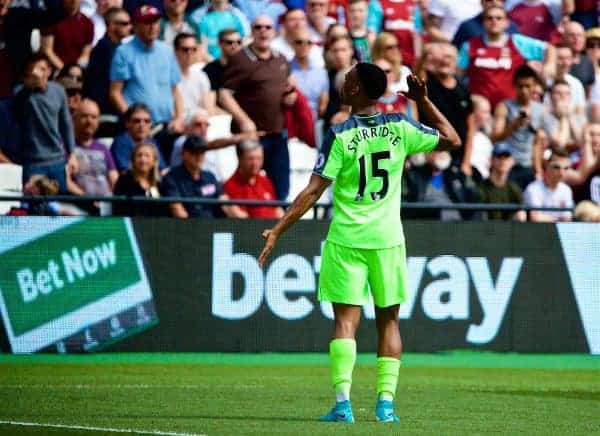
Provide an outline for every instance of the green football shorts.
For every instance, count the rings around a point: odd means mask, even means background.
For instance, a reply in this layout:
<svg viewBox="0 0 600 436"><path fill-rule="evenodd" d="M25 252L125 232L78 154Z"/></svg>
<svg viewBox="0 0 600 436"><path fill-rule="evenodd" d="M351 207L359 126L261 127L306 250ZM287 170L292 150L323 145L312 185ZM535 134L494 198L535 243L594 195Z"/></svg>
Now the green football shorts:
<svg viewBox="0 0 600 436"><path fill-rule="evenodd" d="M318 289L318 300L339 303L362 306L369 302L369 288L376 306L382 308L403 303L406 297L407 281L407 270L405 245L382 249L363 249L346 247L326 241L323 248Z"/></svg>

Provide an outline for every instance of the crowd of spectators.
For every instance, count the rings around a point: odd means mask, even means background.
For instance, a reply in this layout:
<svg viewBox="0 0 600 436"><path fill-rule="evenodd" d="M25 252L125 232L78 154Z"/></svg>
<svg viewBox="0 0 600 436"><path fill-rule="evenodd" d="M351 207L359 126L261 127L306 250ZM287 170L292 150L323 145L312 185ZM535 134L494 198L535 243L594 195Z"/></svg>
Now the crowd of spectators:
<svg viewBox="0 0 600 436"><path fill-rule="evenodd" d="M341 105L339 91L345 75L356 62L374 62L387 74L388 88L377 104L380 112L400 112L427 125L430 121L401 93L407 90L406 76L415 74L426 80L430 98L456 128L464 146L458 151L413 155L407 160L402 187L403 200L436 203L499 203L516 205L511 211L403 210L404 216L448 220L493 219L503 220L566 221L574 218L570 211L524 212L518 206L576 208L575 219L598 219L594 208L600 201L600 2L589 0L15 0L0 0L0 162L21 165L23 193L28 197L20 213L71 214L104 214L103 205L98 202L69 204L33 201L29 197L53 194L107 196L111 195L221 199L286 200L290 197L290 172L299 157L289 152L288 142L295 137L309 147L318 147L327 128L348 118L350 108ZM192 217L277 218L284 212L280 207L200 204L183 202L169 203L113 203L111 214ZM207 168L207 155L228 146L236 147L237 169L224 180ZM227 116L232 125L208 140L207 130L213 118Z"/></svg>

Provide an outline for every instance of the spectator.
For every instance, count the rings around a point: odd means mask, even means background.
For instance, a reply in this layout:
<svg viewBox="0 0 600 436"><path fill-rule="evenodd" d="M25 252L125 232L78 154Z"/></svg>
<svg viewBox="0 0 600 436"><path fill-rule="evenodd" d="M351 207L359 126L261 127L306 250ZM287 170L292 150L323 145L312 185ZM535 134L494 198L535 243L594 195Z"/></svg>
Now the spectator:
<svg viewBox="0 0 600 436"><path fill-rule="evenodd" d="M19 124L17 123L18 115L15 109L15 97L0 100L0 163L6 163L19 162L19 157L21 150L22 133Z"/></svg>
<svg viewBox="0 0 600 436"><path fill-rule="evenodd" d="M273 50L278 51L285 56L288 61L292 60L294 56L293 39L295 32L308 28L305 11L301 9L289 9L283 16L281 34L274 38L271 46ZM313 43L310 49L310 63L316 67L320 67L324 65L323 54L323 47Z"/></svg>
<svg viewBox="0 0 600 436"><path fill-rule="evenodd" d="M315 122L323 116L328 105L329 93L329 82L326 70L322 67L317 67L311 64L309 54L313 44L307 29L295 31L294 37L294 48L295 56L291 64L291 75L298 88L307 98L312 111L313 122Z"/></svg>
<svg viewBox="0 0 600 436"><path fill-rule="evenodd" d="M57 195L59 192L59 185L57 181L49 178L45 175L37 174L33 174L24 185L23 190L25 201L21 202L21 209L24 209L24 213L28 215L43 216L69 216L84 215L86 214L75 206L63 204L55 201L45 201L35 200L31 197L41 197ZM14 214L14 211L10 210L9 215Z"/></svg>
<svg viewBox="0 0 600 436"><path fill-rule="evenodd" d="M573 219L574 221L585 222L600 222L600 206L588 200L584 200L575 207Z"/></svg>
<svg viewBox="0 0 600 436"><path fill-rule="evenodd" d="M92 99L98 103L102 114L118 114L115 108L111 103L109 98L110 78L110 70L112 59L117 48L126 37L129 36L131 29L131 23L129 14L123 9L119 8L110 8L105 14L106 32L96 45L92 50L84 81L83 88L84 96Z"/></svg>
<svg viewBox="0 0 600 436"><path fill-rule="evenodd" d="M574 62L570 72L574 76L579 79L584 86L588 89L595 82L595 69L590 60L585 54L586 44L586 38L584 28L579 23L572 21L565 23L565 28L563 36L563 43L571 47L574 54Z"/></svg>
<svg viewBox="0 0 600 436"><path fill-rule="evenodd" d="M54 24L43 28L41 32L42 36L41 43L41 50L48 58L55 69L61 70L65 64L77 63L81 65L87 65L92 47L94 36L94 27L92 21L79 11L81 0L61 0L64 17Z"/></svg>
<svg viewBox="0 0 600 436"><path fill-rule="evenodd" d="M75 112L80 104L82 100L82 86L81 82L75 80L68 76L64 76L64 77L57 79L57 83L59 83L64 89L67 96L67 102L69 110L71 117L73 117Z"/></svg>
<svg viewBox="0 0 600 436"><path fill-rule="evenodd" d="M223 78L225 67L232 56L241 50L242 46L242 39L239 33L232 29L226 29L218 33L218 38L221 51L221 56L217 59L209 63L204 67L204 71L209 79L211 86L211 90L214 96L217 92L222 86Z"/></svg>
<svg viewBox="0 0 600 436"><path fill-rule="evenodd" d="M572 169L568 171L566 181L574 190L574 198L576 202L580 202L584 200L590 200L600 205L600 123L592 123L586 126L585 130L580 163L576 170Z"/></svg>
<svg viewBox="0 0 600 436"><path fill-rule="evenodd" d="M140 103L129 106L123 117L126 130L115 138L111 147L111 151L118 171L123 172L130 168L132 152L136 146L142 143L149 143L158 148L157 144L151 136L151 128L152 120L149 108L145 105ZM167 168L159 151L158 156L159 166L161 170Z"/></svg>
<svg viewBox="0 0 600 436"><path fill-rule="evenodd" d="M377 103L377 109L383 113L403 113L410 116L417 113L416 105L413 100L409 100L403 95L392 91L391 84L393 83L394 71L392 67L392 64L383 58L380 58L373 63L380 67L384 72L388 78L388 85L385 92L379 99Z"/></svg>
<svg viewBox="0 0 600 436"><path fill-rule="evenodd" d="M219 92L219 100L223 108L232 114L234 122L233 130L248 132L261 131L267 132L261 139L265 155L265 170L275 186L278 199L286 200L289 190L290 165L286 134L284 128L284 115L281 109L288 86L289 64L283 56L271 50L271 42L275 34L273 22L266 15L256 19L252 27L253 42L231 58L226 68L223 87Z"/></svg>
<svg viewBox="0 0 600 436"><path fill-rule="evenodd" d="M66 93L61 86L48 80L51 74L51 63L42 53L33 55L26 60L23 81L23 88L16 94L14 106L18 126L23 134L20 153L20 160L23 166L23 180L24 184L33 174L41 174L57 181L61 193L67 193L65 164L74 148L74 139L72 122L68 109Z"/></svg>
<svg viewBox="0 0 600 436"><path fill-rule="evenodd" d="M266 174L261 170L264 157L262 147L258 141L249 140L238 145L236 149L238 158L238 167L235 173L224 183L223 188L226 195L232 199L238 199L264 201L271 201L276 200L276 194L272 183ZM264 206L239 206L244 215L240 216L242 218L253 218L276 219L284 215L282 207Z"/></svg>
<svg viewBox="0 0 600 436"><path fill-rule="evenodd" d="M452 159L447 151L434 151L426 155L426 165L410 167L405 173L403 180L402 193L403 201L416 202L426 202L447 205L454 203L480 202L480 197L476 186L471 177L461 172L459 168L452 165ZM434 210L403 210L403 215L407 218L440 219L444 221L470 219L480 215L471 211L464 210L460 212L452 209Z"/></svg>
<svg viewBox="0 0 600 436"><path fill-rule="evenodd" d="M523 189L537 176L541 177L542 173L541 162L541 152L546 136L544 132L551 130L550 123L543 104L532 100L532 92L536 84L538 75L528 65L522 65L515 73L513 83L516 94L516 99L506 100L498 105L494 113L493 129L491 138L493 142L505 141L511 147L511 153L516 162L509 177Z"/></svg>
<svg viewBox="0 0 600 436"><path fill-rule="evenodd" d="M174 41L176 36L182 33L195 35L195 25L185 14L186 9L188 4L188 0L163 0L165 15L160 22L160 31L159 38L169 46L173 46ZM196 54L198 58L202 55L200 51Z"/></svg>
<svg viewBox="0 0 600 436"><path fill-rule="evenodd" d="M248 20L239 9L231 5L229 0L210 0L209 4L196 10L190 15L190 19L196 26L196 32L206 43L209 55L218 60L221 54L218 38L219 32L225 29L235 29L243 38L249 35L249 27Z"/></svg>
<svg viewBox="0 0 600 436"><path fill-rule="evenodd" d="M111 9L122 9L123 5L123 0L95 0L95 10L90 14L86 14L82 7L80 8L81 12L87 15L93 23L94 29L94 37L92 45L95 47L100 40L107 33L107 25L105 15ZM128 12L127 15L129 17Z"/></svg>
<svg viewBox="0 0 600 436"><path fill-rule="evenodd" d="M118 173L112 156L108 148L96 140L94 136L98 128L100 113L98 105L90 99L84 99L76 110L73 118L76 146L73 152L74 158L70 167L68 184L70 192L76 195L88 195L107 196L111 194L118 177Z"/></svg>
<svg viewBox="0 0 600 436"><path fill-rule="evenodd" d="M556 80L551 88L550 95L550 102L551 100L549 119L550 123L546 132L549 138L550 146L557 148L564 149L570 152L577 151L583 134L583 129L586 120L583 115L577 114L574 108L571 104L572 99L570 88L567 82L562 80Z"/></svg>
<svg viewBox="0 0 600 436"><path fill-rule="evenodd" d="M428 16L426 22L426 31L429 41L443 41L448 42L452 40L460 24L464 21L478 14L481 10L480 0L463 0L459 1L451 0L429 0Z"/></svg>
<svg viewBox="0 0 600 436"><path fill-rule="evenodd" d="M330 26L335 24L336 20L327 15L328 11L328 0L307 0L306 5L306 12L310 35L312 42L320 46L324 46L324 38Z"/></svg>
<svg viewBox="0 0 600 436"><path fill-rule="evenodd" d="M586 97L585 90L580 80L569 73L573 64L574 58L572 49L566 45L558 45L556 48L556 75L555 80L565 81L568 85L570 89L571 98L570 105L574 112L579 115L585 116L586 106ZM553 80L549 80L548 86L552 86Z"/></svg>
<svg viewBox="0 0 600 436"><path fill-rule="evenodd" d="M480 37L485 34L484 23L484 17L483 10L493 6L504 8L505 0L481 0L482 12L475 16L461 23L452 40L452 44L459 48L471 38ZM511 19L506 33L512 34L518 32L518 28Z"/></svg>
<svg viewBox="0 0 600 436"><path fill-rule="evenodd" d="M207 149L205 141L199 135L192 135L186 139L183 145L182 154L183 161L182 165L172 168L162 181L161 188L162 196L226 200L227 196L223 192L221 186L213 174L202 170L202 166L204 159L204 154ZM237 206L217 206L195 203L184 203L178 202L169 204L170 215L177 218L199 217L208 218L220 217L221 211L230 217L244 217L245 213Z"/></svg>
<svg viewBox="0 0 600 436"><path fill-rule="evenodd" d="M598 6L596 0L575 0L575 10L573 14L571 14L571 19L579 23L586 29L594 27L598 25Z"/></svg>
<svg viewBox="0 0 600 436"><path fill-rule="evenodd" d="M380 15L382 22L376 25L377 30L381 30L393 34L398 42L404 64L412 67L416 59L416 55L420 50L422 42L420 35L416 28L415 23L415 1L411 0L405 0L401 2L393 0L384 0L380 2L371 2L371 5L377 5L377 15Z"/></svg>
<svg viewBox="0 0 600 436"><path fill-rule="evenodd" d="M488 99L494 110L498 103L505 99L514 97L514 90L511 86L511 81L516 70L527 61L535 60L540 61L544 59L544 67L545 75L549 77L553 75L555 60L554 48L547 43L518 34L507 34L508 22L504 9L497 7L489 7L484 12L484 27L486 32L485 37L474 38L463 44L460 50L458 65L468 76L470 93L483 95Z"/></svg>
<svg viewBox="0 0 600 436"><path fill-rule="evenodd" d="M600 27L596 27L586 31L585 35L586 39L585 50L586 55L589 60L594 67L595 75L596 77L600 76ZM597 82L595 79L594 84Z"/></svg>
<svg viewBox="0 0 600 436"><path fill-rule="evenodd" d="M572 208L574 204L572 192L571 188L564 182L567 172L570 167L570 161L568 153L563 150L549 150L544 160L544 170L542 179L538 179L529 184L524 194L525 205L532 207L541 207ZM571 221L572 212L568 211L531 211L531 221L542 222Z"/></svg>
<svg viewBox="0 0 600 436"><path fill-rule="evenodd" d="M9 51L7 47L7 40L9 36L6 29L6 19L12 0L0 0L0 64L4 66L0 70L0 98L4 98L13 95L13 87L16 81L16 75L11 66L11 60Z"/></svg>
<svg viewBox="0 0 600 436"><path fill-rule="evenodd" d="M538 39L551 42L557 41L561 37L558 33L558 26L563 16L567 16L573 12L572 0L508 0L506 8L509 12L510 19L515 22L522 34Z"/></svg>
<svg viewBox="0 0 600 436"><path fill-rule="evenodd" d="M197 135L206 141L206 137L209 124L209 120L208 113L203 110L199 110L195 114L191 121L187 124L184 134L180 136L175 140L170 159L170 168L182 164L182 150L185 140L192 135ZM257 138L257 132L244 132L234 135L215 139L208 141L206 145L207 151L214 150L241 143L247 140L253 140Z"/></svg>
<svg viewBox="0 0 600 436"><path fill-rule="evenodd" d="M433 62L433 72L427 73L426 80L429 97L439 110L445 115L457 132L464 146L452 154L453 161L460 166L462 172L471 175L471 160L474 130L473 108L469 93L466 88L456 78L457 49L449 43L439 43L439 58ZM420 113L419 118L425 125L431 125L434 120L424 119L424 114Z"/></svg>
<svg viewBox="0 0 600 436"><path fill-rule="evenodd" d="M347 118L349 111L349 107L342 107L339 89L336 85L341 82L341 79L351 67L353 63L353 46L351 40L347 35L333 40L326 48L326 54L328 70L329 88L329 102L324 117L324 128L323 132L326 132L330 125L341 122Z"/></svg>
<svg viewBox="0 0 600 436"><path fill-rule="evenodd" d="M283 2L279 0L235 0L236 5L244 15L249 22L253 22L259 15L267 15L275 22L279 22L282 15L286 12L287 8L293 7L290 1Z"/></svg>
<svg viewBox="0 0 600 436"><path fill-rule="evenodd" d="M479 176L473 176L477 179L485 179L489 177L491 158L493 147L490 137L492 130L492 122L491 107L488 100L484 97L479 95L472 95L474 132L471 159L471 164L475 171L479 172Z"/></svg>
<svg viewBox="0 0 600 436"><path fill-rule="evenodd" d="M184 122L188 124L199 109L204 109L210 114L215 113L215 95L211 91L211 87L210 82L202 67L202 64L195 61L195 56L199 49L195 35L187 33L181 33L175 37L174 44L177 61L181 70L182 79L179 85L183 101Z"/></svg>
<svg viewBox="0 0 600 436"><path fill-rule="evenodd" d="M508 180L508 176L514 163L511 152L511 148L506 143L498 143L493 150L491 161L490 177L486 179L478 186L483 203L494 204L514 204L519 205L523 203L523 194L521 189L513 182ZM487 211L487 218L491 220L507 220L526 221L527 216L523 210L516 211Z"/></svg>
<svg viewBox="0 0 600 436"><path fill-rule="evenodd" d="M371 48L375 40L375 33L371 31L367 28L368 0L349 0L348 5L349 27L349 34L352 39L356 59L360 62L371 62ZM402 3L403 5L411 2Z"/></svg>
<svg viewBox="0 0 600 436"><path fill-rule="evenodd" d="M114 195L119 196L137 196L155 198L160 197L159 188L160 175L159 168L159 151L153 143L141 142L135 146L131 154L131 168L119 176L114 189ZM148 202L132 203L115 202L113 205L113 215L122 216L158 216L165 215L164 207L160 204Z"/></svg>
<svg viewBox="0 0 600 436"><path fill-rule="evenodd" d="M372 57L373 61L383 58L392 64L392 68L394 72L393 80L390 86L393 92L400 92L409 90L405 79L411 74L411 70L407 67L403 65L402 53L400 51L397 39L392 33L382 32L377 36L372 49Z"/></svg>
<svg viewBox="0 0 600 436"><path fill-rule="evenodd" d="M181 79L181 73L172 49L163 42L158 40L160 12L152 6L144 5L137 9L134 16L135 37L130 41L121 45L116 50L111 65L109 94L112 102L120 114L125 113L130 105L136 102L144 102L148 105L153 120L157 123L168 125L169 130L180 133L183 129L183 105L178 86Z"/></svg>

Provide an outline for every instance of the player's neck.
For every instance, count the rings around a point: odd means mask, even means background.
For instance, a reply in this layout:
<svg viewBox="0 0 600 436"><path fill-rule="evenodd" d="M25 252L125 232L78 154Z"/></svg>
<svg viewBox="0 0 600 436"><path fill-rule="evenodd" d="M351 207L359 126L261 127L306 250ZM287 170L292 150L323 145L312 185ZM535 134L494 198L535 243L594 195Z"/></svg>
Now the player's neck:
<svg viewBox="0 0 600 436"><path fill-rule="evenodd" d="M358 104L353 106L352 109L352 114L357 115L364 115L368 116L373 115L379 112L377 109L375 102L370 102L366 104Z"/></svg>

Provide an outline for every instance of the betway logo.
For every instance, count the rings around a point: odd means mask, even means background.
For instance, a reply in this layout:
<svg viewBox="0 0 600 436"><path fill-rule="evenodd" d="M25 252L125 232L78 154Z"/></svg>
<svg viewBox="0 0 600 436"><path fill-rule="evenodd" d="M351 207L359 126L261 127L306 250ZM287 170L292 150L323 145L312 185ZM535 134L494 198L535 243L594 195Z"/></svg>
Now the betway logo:
<svg viewBox="0 0 600 436"><path fill-rule="evenodd" d="M256 313L264 302L275 316L287 320L295 320L305 318L315 310L315 304L305 296L316 293L316 280L315 275L319 273L321 260L320 256L315 256L310 263L305 257L294 254L286 254L274 259L266 271L262 271L255 256L245 253L234 253L234 238L232 233L215 233L213 237L212 314L221 318L233 320L247 319ZM494 281L486 257L468 257L464 259L455 256L445 255L432 258L412 257L408 259L409 288L407 298L400 311L399 319L410 319L413 313L425 271L437 278L426 286L421 294L421 303L424 314L434 321L455 320L466 320L470 318L469 295L471 280L484 314L480 324L471 324L467 330L466 341L475 344L486 344L495 338L503 320L523 264L523 258L504 258L497 276ZM233 274L240 274L244 280L244 290L240 297L234 300ZM332 319L333 315L330 303L320 303L320 310L325 317ZM375 319L373 304L364 307L365 319Z"/></svg>

